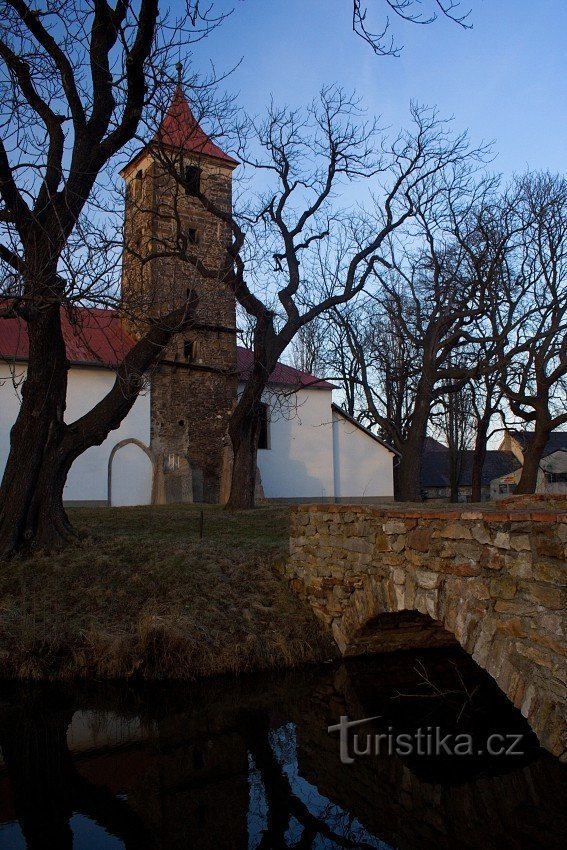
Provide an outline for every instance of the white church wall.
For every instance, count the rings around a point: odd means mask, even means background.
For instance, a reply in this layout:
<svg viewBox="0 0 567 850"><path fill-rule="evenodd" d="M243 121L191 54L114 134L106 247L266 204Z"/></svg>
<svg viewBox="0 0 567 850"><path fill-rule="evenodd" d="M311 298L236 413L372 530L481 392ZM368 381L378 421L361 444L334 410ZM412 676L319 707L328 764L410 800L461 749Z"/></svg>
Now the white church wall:
<svg viewBox="0 0 567 850"><path fill-rule="evenodd" d="M336 500L363 500L375 498L393 498L393 454L368 434L333 409L332 413L334 458L334 487Z"/></svg>
<svg viewBox="0 0 567 850"><path fill-rule="evenodd" d="M284 388L284 395L275 391L266 392L263 400L269 407L269 449L258 449L258 462L264 493L267 498L328 499L334 497L333 482L332 432L331 413L331 390L317 389L303 389L289 395L289 388Z"/></svg>
<svg viewBox="0 0 567 850"><path fill-rule="evenodd" d="M112 431L106 441L99 446L92 447L82 454L73 464L64 489L64 501L69 502L85 502L106 503L108 496L108 462L113 447L122 440L135 438L148 447L150 438L150 400L149 392L140 396L117 430ZM113 384L115 376L111 370L79 367L70 369L65 420L70 423L83 415L104 397ZM25 375L25 364L14 365L0 364L0 474L4 470L9 450L9 431L17 416L20 403L19 393L13 389L12 380L13 371L20 379ZM137 455L131 459L131 465L128 475L137 476L146 468L146 460Z"/></svg>
<svg viewBox="0 0 567 850"><path fill-rule="evenodd" d="M129 442L118 447L112 455L110 479L110 502L112 506L131 506L151 504L152 500L153 472L153 463L149 456L140 445L134 442Z"/></svg>
<svg viewBox="0 0 567 850"><path fill-rule="evenodd" d="M0 362L0 478L3 473L8 458L10 441L10 430L17 416L20 404L20 389L22 381L26 373L26 367L22 364L16 364L12 366L6 363Z"/></svg>

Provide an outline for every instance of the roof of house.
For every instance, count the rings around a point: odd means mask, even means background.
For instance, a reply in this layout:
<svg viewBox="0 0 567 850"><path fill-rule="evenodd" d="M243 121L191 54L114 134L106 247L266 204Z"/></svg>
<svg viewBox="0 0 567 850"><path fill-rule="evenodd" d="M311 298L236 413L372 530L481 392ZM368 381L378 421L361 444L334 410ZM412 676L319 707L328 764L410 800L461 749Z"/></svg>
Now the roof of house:
<svg viewBox="0 0 567 850"><path fill-rule="evenodd" d="M133 341L124 329L117 313L110 309L77 307L71 310L61 309L61 321L68 359L73 364L114 367L118 365L133 345ZM29 352L27 326L23 318L0 319L0 358L12 360L27 360Z"/></svg>
<svg viewBox="0 0 567 850"><path fill-rule="evenodd" d="M98 308L77 307L70 310L61 309L62 329L69 361L74 365L116 367L134 344L133 340L124 329L119 314L114 310ZM0 319L0 359L26 361L29 353L27 327L23 318ZM318 389L333 389L333 385L310 374L278 362L270 377L270 382L279 385L306 387ZM250 374L253 362L253 352L242 347L237 347L237 366L239 380L246 380Z"/></svg>
<svg viewBox="0 0 567 850"><path fill-rule="evenodd" d="M285 385L298 387L307 387L317 389L333 390L333 385L324 379L320 379L313 375L282 363L278 363L270 376L270 383L280 385ZM237 349L237 364L238 376L240 380L247 380L251 373L253 364L253 351L239 346Z"/></svg>
<svg viewBox="0 0 567 850"><path fill-rule="evenodd" d="M449 451L448 446L429 436L426 436L424 446L424 452L437 452L442 451L444 452Z"/></svg>
<svg viewBox="0 0 567 850"><path fill-rule="evenodd" d="M422 462L421 483L422 487L426 488L430 487L443 488L450 486L450 452L435 451L425 451ZM512 452L497 450L487 450L482 475L482 484L487 485L494 479L510 473L522 466ZM471 486L472 479L473 451L464 451L461 456L460 486Z"/></svg>
<svg viewBox="0 0 567 850"><path fill-rule="evenodd" d="M542 458L556 451L563 449L567 449L567 431L560 431L556 430L551 433L543 451ZM534 431L523 431L515 429L509 429L508 433L524 450L534 435Z"/></svg>
<svg viewBox="0 0 567 850"><path fill-rule="evenodd" d="M341 416L351 424L371 438L382 445L385 448L392 453L399 456L400 454L397 450L390 445L364 426L337 404L333 403L331 406L333 411Z"/></svg>

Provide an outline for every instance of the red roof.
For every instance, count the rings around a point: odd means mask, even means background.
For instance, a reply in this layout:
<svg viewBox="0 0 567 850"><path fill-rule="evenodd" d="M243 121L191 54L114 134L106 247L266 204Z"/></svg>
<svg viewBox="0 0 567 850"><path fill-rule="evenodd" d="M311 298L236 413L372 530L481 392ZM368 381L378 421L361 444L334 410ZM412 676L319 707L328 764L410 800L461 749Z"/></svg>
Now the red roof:
<svg viewBox="0 0 567 850"><path fill-rule="evenodd" d="M270 376L270 383L284 385L307 387L314 387L320 389L333 389L333 385L325 380L319 379L315 376L279 362ZM245 381L250 375L253 363L253 351L242 347L237 347L237 364L238 376L240 380Z"/></svg>
<svg viewBox="0 0 567 850"><path fill-rule="evenodd" d="M78 307L69 311L62 308L61 313L62 329L69 361L74 364L95 365L114 367L119 364L133 345L133 341L123 328L118 313L108 309ZM29 351L28 347L27 324L21 319L0 319L0 358L27 360Z"/></svg>
<svg viewBox="0 0 567 850"><path fill-rule="evenodd" d="M221 160L234 165L238 165L238 161L223 152L203 131L196 120L185 96L182 87L178 85L168 110L153 140L169 147L197 153Z"/></svg>
<svg viewBox="0 0 567 850"><path fill-rule="evenodd" d="M118 365L134 343L123 327L118 313L110 309L78 307L70 311L61 309L62 328L69 361L73 364L113 367ZM0 319L0 358L24 360L28 359L28 347L27 326L23 319ZM269 378L271 383L283 385L332 389L332 384L307 373L279 362ZM242 347L237 347L237 367L239 380L245 381L250 374L253 362L253 352Z"/></svg>

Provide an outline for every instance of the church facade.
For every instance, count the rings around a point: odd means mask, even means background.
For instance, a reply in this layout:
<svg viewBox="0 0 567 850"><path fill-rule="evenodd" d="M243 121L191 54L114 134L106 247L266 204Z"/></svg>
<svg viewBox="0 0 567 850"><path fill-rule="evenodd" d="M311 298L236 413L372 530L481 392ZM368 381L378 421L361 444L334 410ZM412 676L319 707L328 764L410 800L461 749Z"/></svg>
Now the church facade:
<svg viewBox="0 0 567 850"><path fill-rule="evenodd" d="M105 395L114 382L116 366L152 320L184 304L190 291L198 297L197 315L189 331L176 336L146 380L146 385L129 414L101 446L93 447L77 459L70 472L64 494L67 504L123 505L226 501L230 481L231 451L227 433L228 421L251 364L251 353L237 346L235 297L222 282L226 270L229 224L205 209L197 195L206 195L220 212L232 212L232 173L238 163L203 134L179 86L156 137L122 171L126 192L121 310L75 307L72 316L61 314L70 363L66 421L74 421ZM393 451L332 404L332 385L283 364L277 364L264 400L258 459L261 493L270 499L339 501L388 499L393 497ZM0 323L0 474L9 451L9 432L19 409L19 395L26 368L27 342L24 323L14 319ZM181 239L183 249L200 262L186 263L176 257Z"/></svg>

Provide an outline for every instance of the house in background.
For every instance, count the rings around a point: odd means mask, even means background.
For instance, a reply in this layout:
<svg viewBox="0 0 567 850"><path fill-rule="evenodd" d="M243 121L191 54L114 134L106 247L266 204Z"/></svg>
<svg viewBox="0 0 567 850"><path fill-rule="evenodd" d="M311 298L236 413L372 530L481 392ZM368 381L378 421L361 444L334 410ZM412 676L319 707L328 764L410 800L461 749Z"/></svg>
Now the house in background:
<svg viewBox="0 0 567 850"><path fill-rule="evenodd" d="M451 454L448 447L428 436L422 463L421 485L424 497L428 500L434 499L446 501L451 498ZM488 450L486 456L482 474L481 497L483 501L492 498L492 480L512 474L522 466L512 451ZM472 482L473 451L467 450L459 453L458 462L459 501L465 502L471 500Z"/></svg>
<svg viewBox="0 0 567 850"><path fill-rule="evenodd" d="M567 495L567 431L555 431L551 433L543 452L539 467L536 492L542 494ZM510 429L506 432L501 444L500 449L504 451L511 451L514 455L518 462L518 469L495 480L491 486L491 498L497 499L513 493L520 477L524 456L524 451L529 442L533 437L533 432Z"/></svg>

